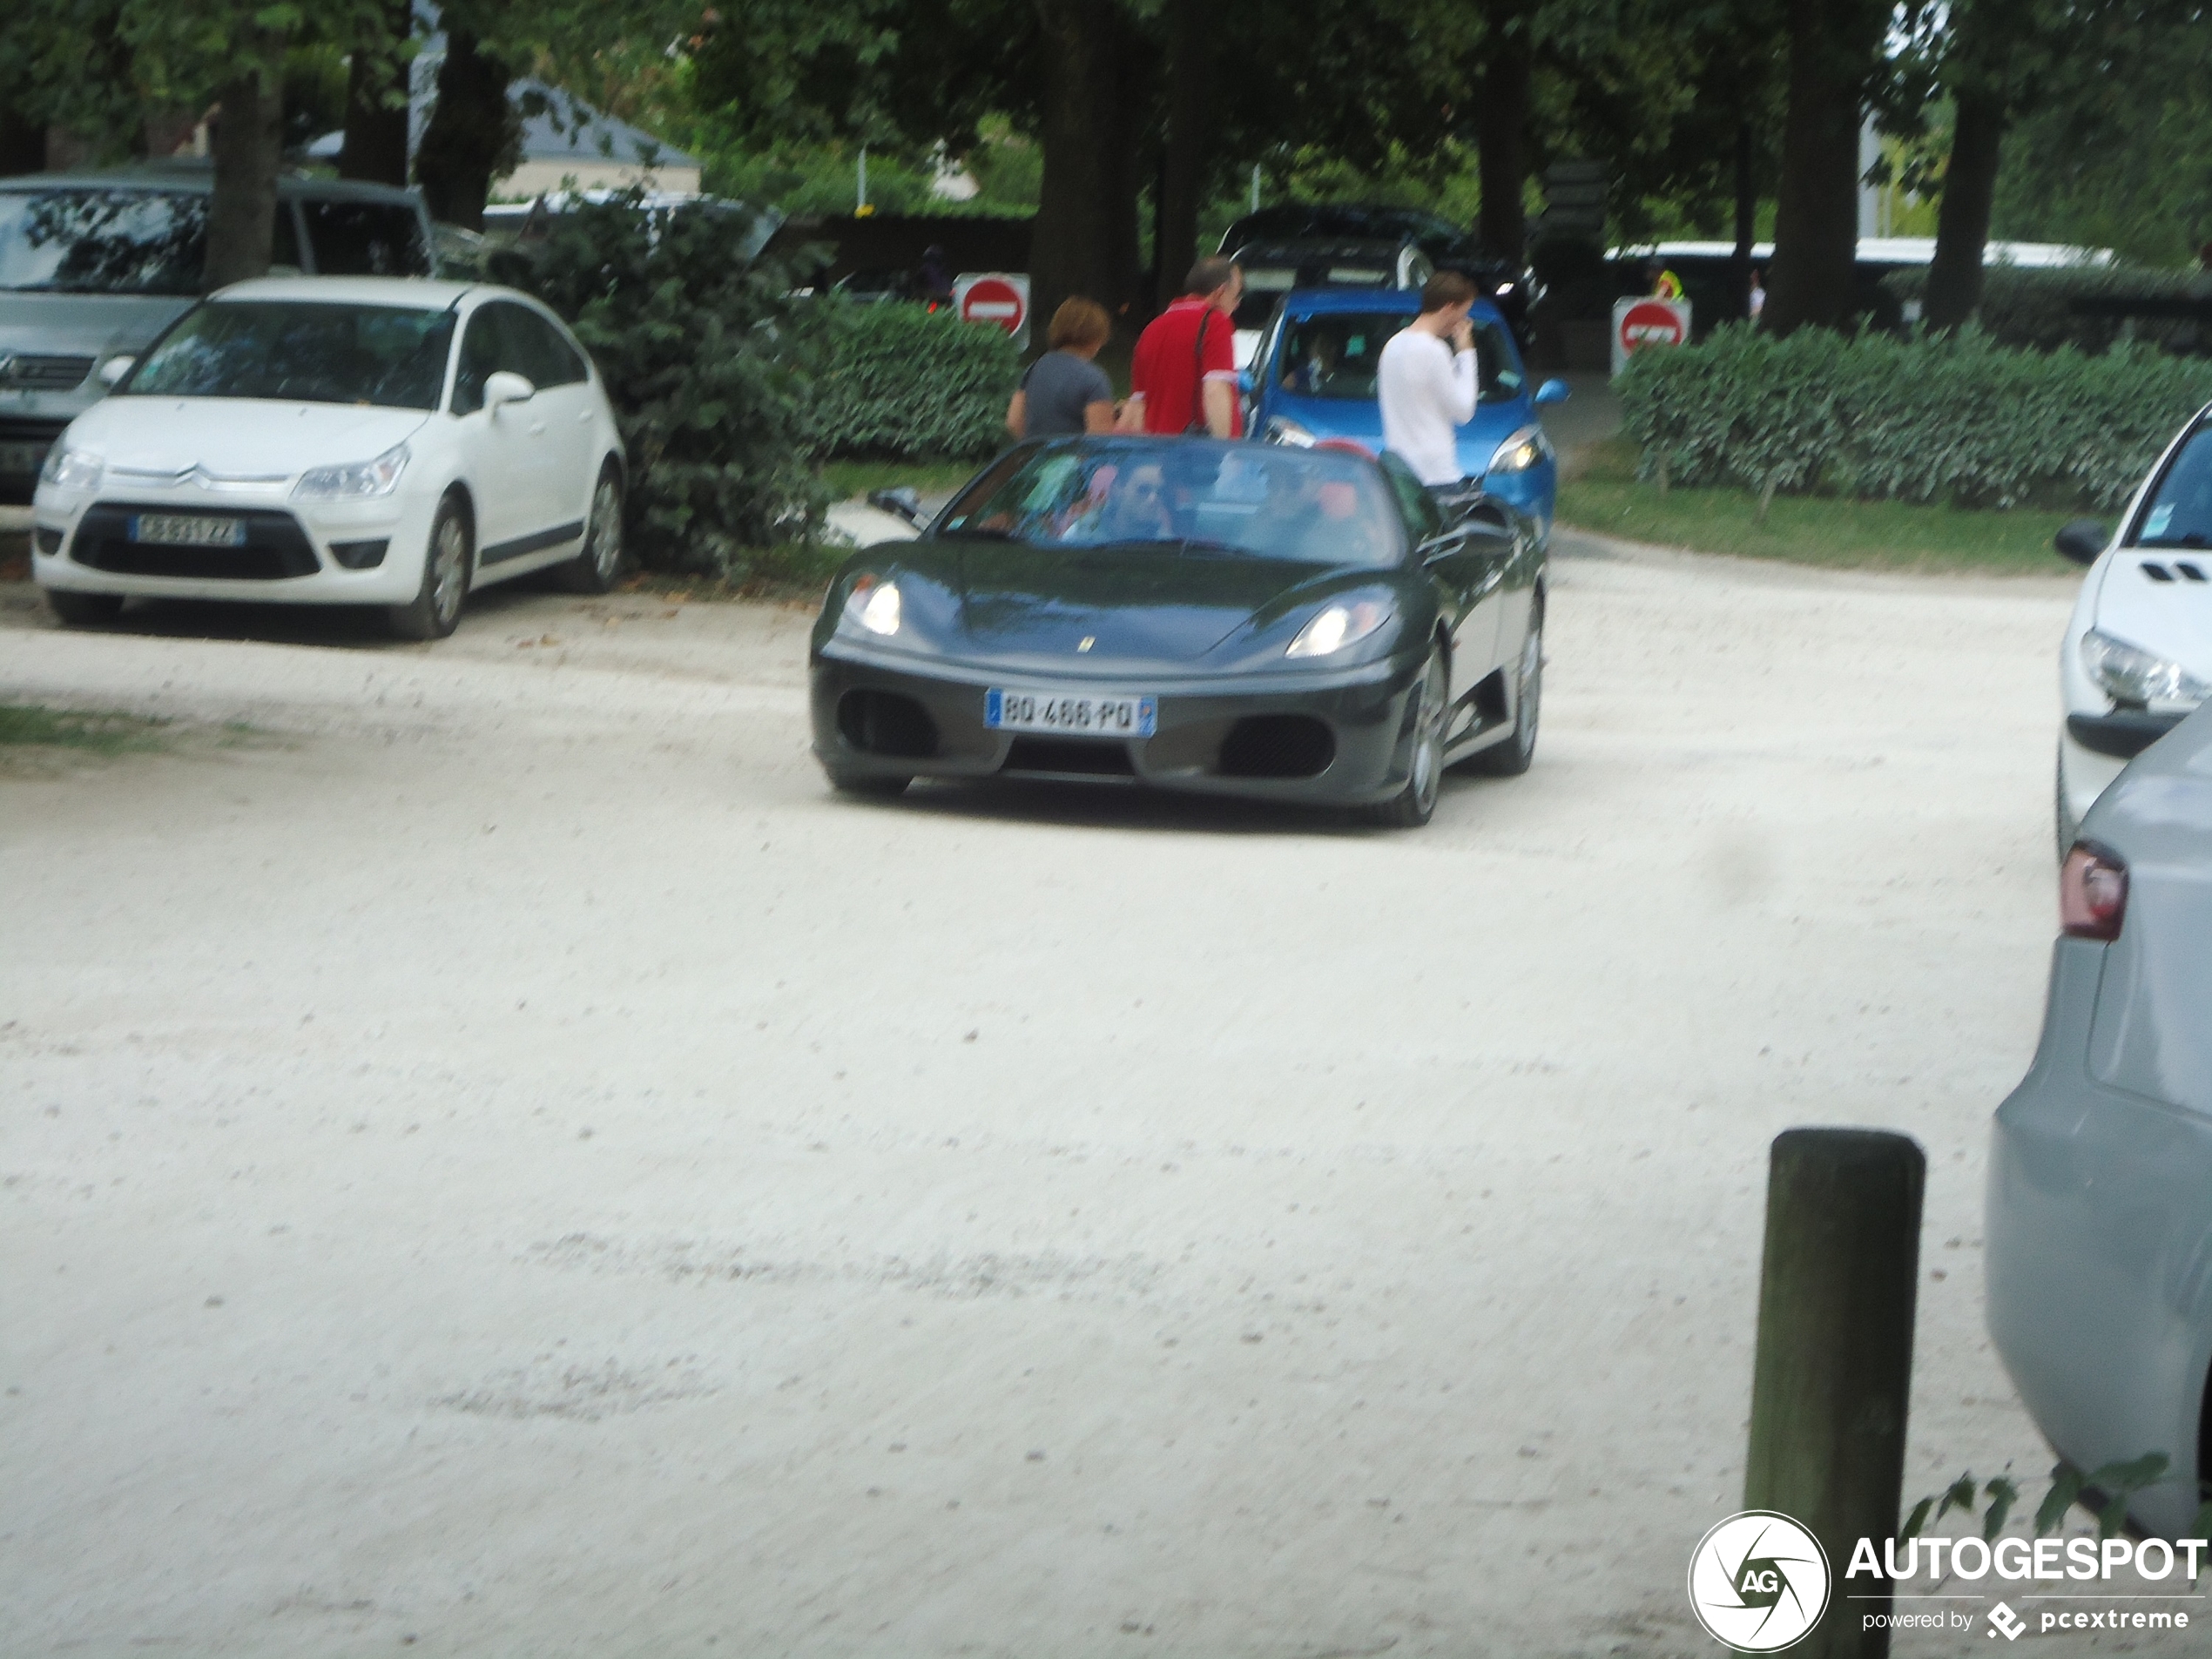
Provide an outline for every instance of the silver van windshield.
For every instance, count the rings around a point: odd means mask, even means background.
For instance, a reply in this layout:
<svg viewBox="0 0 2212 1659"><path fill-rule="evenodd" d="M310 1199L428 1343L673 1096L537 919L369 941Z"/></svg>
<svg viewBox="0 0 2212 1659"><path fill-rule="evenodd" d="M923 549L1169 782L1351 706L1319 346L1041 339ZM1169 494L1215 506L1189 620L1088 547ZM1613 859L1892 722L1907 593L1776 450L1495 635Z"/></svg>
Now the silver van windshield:
<svg viewBox="0 0 2212 1659"><path fill-rule="evenodd" d="M187 296L201 292L207 198L200 193L93 188L0 192L0 291Z"/></svg>

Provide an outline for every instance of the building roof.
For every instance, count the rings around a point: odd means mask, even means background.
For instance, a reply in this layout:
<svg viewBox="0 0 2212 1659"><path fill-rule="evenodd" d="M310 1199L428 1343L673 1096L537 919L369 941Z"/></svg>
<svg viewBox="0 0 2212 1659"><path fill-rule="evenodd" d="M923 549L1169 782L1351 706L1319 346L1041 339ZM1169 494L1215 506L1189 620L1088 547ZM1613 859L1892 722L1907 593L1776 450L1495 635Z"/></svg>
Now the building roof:
<svg viewBox="0 0 2212 1659"><path fill-rule="evenodd" d="M641 169L699 166L698 159L635 126L608 115L560 88L525 76L509 82L508 98L523 117L522 160L559 164L609 161ZM446 51L443 35L432 36L409 64L409 155L418 148L436 101L436 78ZM342 148L343 133L333 132L316 138L306 149L309 158L334 162Z"/></svg>

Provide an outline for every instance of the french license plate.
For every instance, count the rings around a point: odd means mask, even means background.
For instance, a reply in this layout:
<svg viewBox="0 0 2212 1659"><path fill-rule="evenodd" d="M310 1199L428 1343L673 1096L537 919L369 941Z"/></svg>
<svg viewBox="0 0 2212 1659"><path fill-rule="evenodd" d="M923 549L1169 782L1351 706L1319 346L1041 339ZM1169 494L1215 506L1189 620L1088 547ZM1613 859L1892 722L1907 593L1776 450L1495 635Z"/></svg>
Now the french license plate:
<svg viewBox="0 0 2212 1659"><path fill-rule="evenodd" d="M48 447L45 443L26 442L0 442L0 475L29 475L37 473L43 465Z"/></svg>
<svg viewBox="0 0 2212 1659"><path fill-rule="evenodd" d="M1148 696L1103 696L1053 691L990 688L986 692L985 722L988 729L1110 738L1150 738L1157 732L1157 698Z"/></svg>
<svg viewBox="0 0 2212 1659"><path fill-rule="evenodd" d="M129 539L134 543L198 547L244 545L247 540L246 523L240 519L186 515L144 514L132 516L129 523Z"/></svg>

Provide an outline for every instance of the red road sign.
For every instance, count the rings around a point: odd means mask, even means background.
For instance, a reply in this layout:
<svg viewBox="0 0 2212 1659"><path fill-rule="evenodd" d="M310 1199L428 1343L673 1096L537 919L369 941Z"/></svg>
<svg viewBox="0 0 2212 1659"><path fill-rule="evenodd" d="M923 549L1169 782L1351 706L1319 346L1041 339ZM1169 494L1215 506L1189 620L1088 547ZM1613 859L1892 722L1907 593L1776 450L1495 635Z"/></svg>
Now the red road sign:
<svg viewBox="0 0 2212 1659"><path fill-rule="evenodd" d="M1648 346L1677 346L1683 343L1687 331L1686 319L1674 304L1649 299L1629 307L1622 316L1619 327L1620 344L1624 354L1631 354Z"/></svg>
<svg viewBox="0 0 2212 1659"><path fill-rule="evenodd" d="M960 314L964 321L995 323L1010 334L1019 334L1026 317L1026 298L1015 286L997 277L983 277L972 283L960 300Z"/></svg>

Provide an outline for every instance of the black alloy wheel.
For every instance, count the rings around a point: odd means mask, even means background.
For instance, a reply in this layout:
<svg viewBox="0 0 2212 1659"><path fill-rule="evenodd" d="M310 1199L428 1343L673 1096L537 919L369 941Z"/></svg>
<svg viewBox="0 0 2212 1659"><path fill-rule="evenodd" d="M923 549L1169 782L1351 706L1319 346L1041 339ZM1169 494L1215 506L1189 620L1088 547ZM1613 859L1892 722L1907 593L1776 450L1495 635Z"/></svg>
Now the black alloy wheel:
<svg viewBox="0 0 2212 1659"><path fill-rule="evenodd" d="M1366 821L1389 828L1418 828L1429 823L1437 803L1444 766L1445 732L1449 711L1447 665L1442 646L1433 647L1417 691L1406 782L1399 795L1364 811Z"/></svg>
<svg viewBox="0 0 2212 1659"><path fill-rule="evenodd" d="M1541 609L1535 611L1515 670L1514 722L1512 735L1504 742L1471 757L1468 768L1492 776L1519 776L1529 769L1536 746L1541 705L1542 671L1542 616Z"/></svg>

